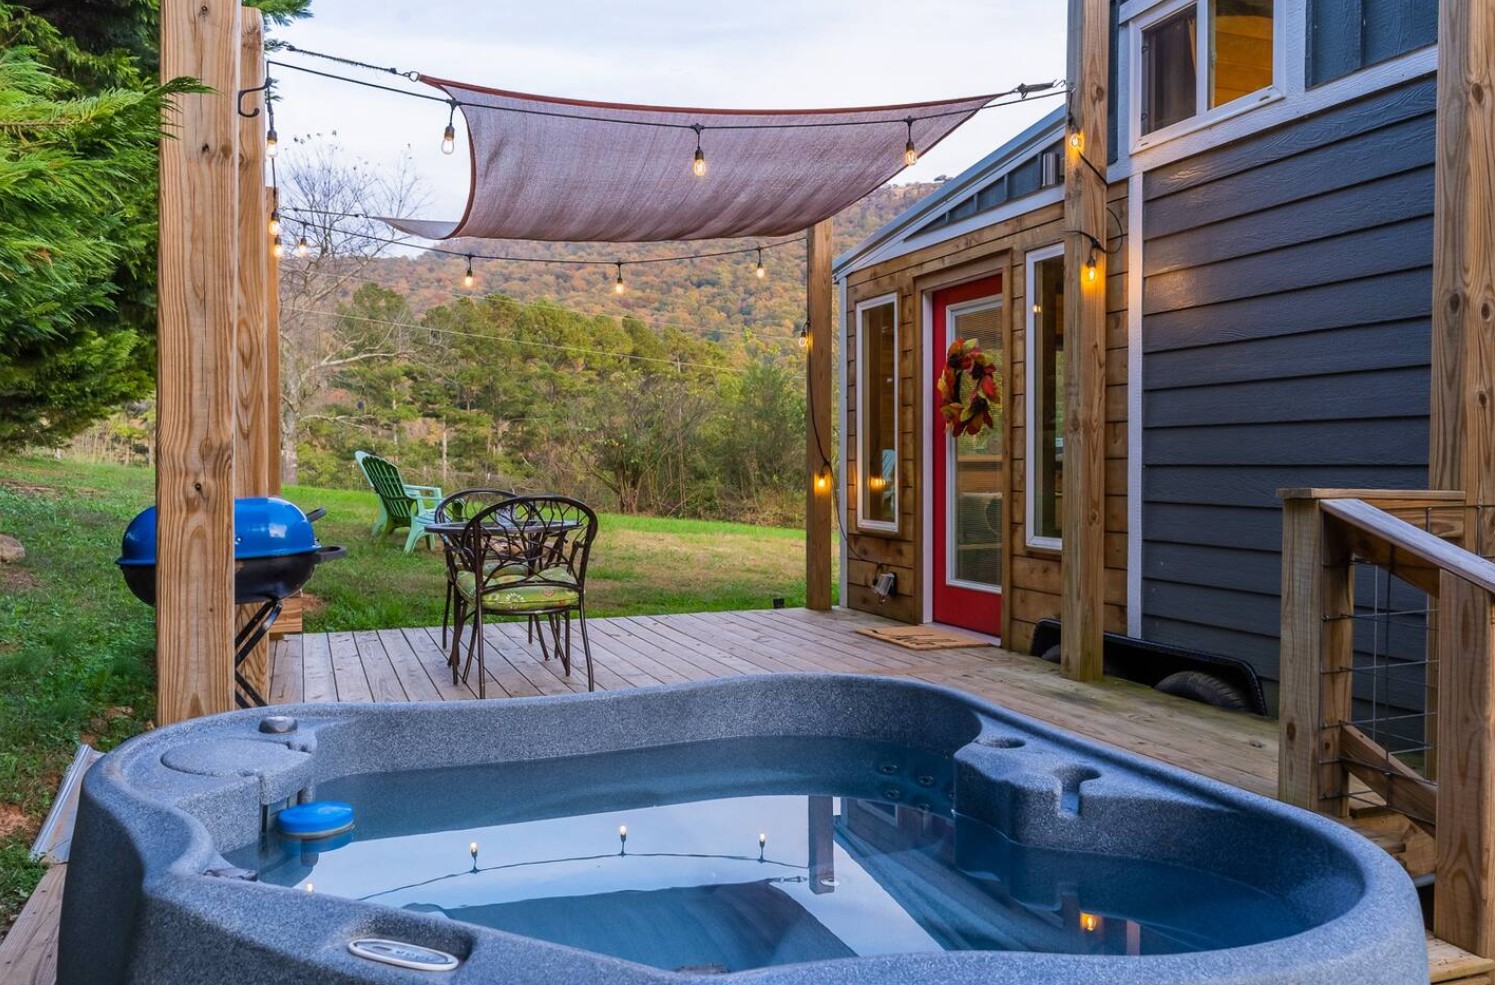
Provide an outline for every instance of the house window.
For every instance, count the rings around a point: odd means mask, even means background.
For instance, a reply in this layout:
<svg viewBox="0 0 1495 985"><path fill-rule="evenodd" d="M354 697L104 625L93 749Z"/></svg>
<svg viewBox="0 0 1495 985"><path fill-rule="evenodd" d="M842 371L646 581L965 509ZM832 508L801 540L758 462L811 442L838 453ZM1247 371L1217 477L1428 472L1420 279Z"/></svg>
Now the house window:
<svg viewBox="0 0 1495 985"><path fill-rule="evenodd" d="M1148 134L1225 105L1270 87L1274 80L1274 0L1197 0L1149 25L1141 33L1142 90L1141 97L1141 134Z"/></svg>
<svg viewBox="0 0 1495 985"><path fill-rule="evenodd" d="M858 527L896 531L898 527L898 404L897 381L898 363L897 296L890 295L858 304L856 311L858 348L857 371L859 486Z"/></svg>
<svg viewBox="0 0 1495 985"><path fill-rule="evenodd" d="M1029 301L1025 352L1027 433L1027 542L1031 546L1057 549L1060 545L1062 515L1065 360L1064 345L1064 250L1062 244L1030 253L1027 259L1027 293Z"/></svg>

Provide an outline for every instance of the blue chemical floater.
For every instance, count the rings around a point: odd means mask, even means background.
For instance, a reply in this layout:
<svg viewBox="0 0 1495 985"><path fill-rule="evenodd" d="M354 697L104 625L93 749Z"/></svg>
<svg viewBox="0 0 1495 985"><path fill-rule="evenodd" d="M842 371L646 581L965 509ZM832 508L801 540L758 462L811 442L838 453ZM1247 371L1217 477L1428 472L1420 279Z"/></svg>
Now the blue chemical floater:
<svg viewBox="0 0 1495 985"><path fill-rule="evenodd" d="M335 801L322 801L301 804L281 810L277 816L277 825L282 835L299 839L319 839L328 838L351 830L354 826L354 811L351 804Z"/></svg>

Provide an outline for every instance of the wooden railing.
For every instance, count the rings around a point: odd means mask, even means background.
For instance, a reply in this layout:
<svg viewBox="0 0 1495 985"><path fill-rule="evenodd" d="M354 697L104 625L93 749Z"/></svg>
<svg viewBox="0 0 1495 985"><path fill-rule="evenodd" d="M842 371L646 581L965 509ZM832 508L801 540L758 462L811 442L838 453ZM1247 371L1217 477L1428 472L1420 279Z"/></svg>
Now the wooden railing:
<svg viewBox="0 0 1495 985"><path fill-rule="evenodd" d="M1390 810L1403 814L1435 838L1434 934L1483 957L1495 957L1495 630L1495 564L1460 546L1483 523L1482 511L1466 505L1459 492L1295 489L1279 493L1284 501L1282 571L1279 799L1331 816L1347 816L1354 783L1359 781ZM1427 736L1432 755L1414 766L1397 757L1353 724L1355 660L1355 569L1367 562L1427 594Z"/></svg>

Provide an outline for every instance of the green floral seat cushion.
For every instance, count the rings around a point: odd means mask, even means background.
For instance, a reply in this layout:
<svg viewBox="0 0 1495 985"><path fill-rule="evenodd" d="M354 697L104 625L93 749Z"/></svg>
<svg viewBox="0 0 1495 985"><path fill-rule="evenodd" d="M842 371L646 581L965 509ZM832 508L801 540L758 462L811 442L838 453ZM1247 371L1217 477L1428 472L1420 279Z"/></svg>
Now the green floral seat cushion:
<svg viewBox="0 0 1495 985"><path fill-rule="evenodd" d="M580 596L576 589L565 584L540 584L534 583L504 587L509 584L523 580L524 575L500 575L491 581L489 590L484 594L483 603L484 611L511 614L546 610L578 604ZM457 575L457 587L464 597L471 600L475 590L475 580L471 572L463 571Z"/></svg>

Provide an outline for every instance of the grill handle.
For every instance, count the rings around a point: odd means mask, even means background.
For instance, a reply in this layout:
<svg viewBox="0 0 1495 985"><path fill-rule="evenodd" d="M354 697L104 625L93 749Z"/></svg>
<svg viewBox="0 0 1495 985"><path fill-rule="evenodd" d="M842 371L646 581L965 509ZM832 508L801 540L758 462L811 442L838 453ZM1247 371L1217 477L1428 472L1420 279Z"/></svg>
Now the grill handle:
<svg viewBox="0 0 1495 985"><path fill-rule="evenodd" d="M322 518L326 515L327 511L326 507L317 507L307 513L306 518L310 523L314 523Z"/></svg>

